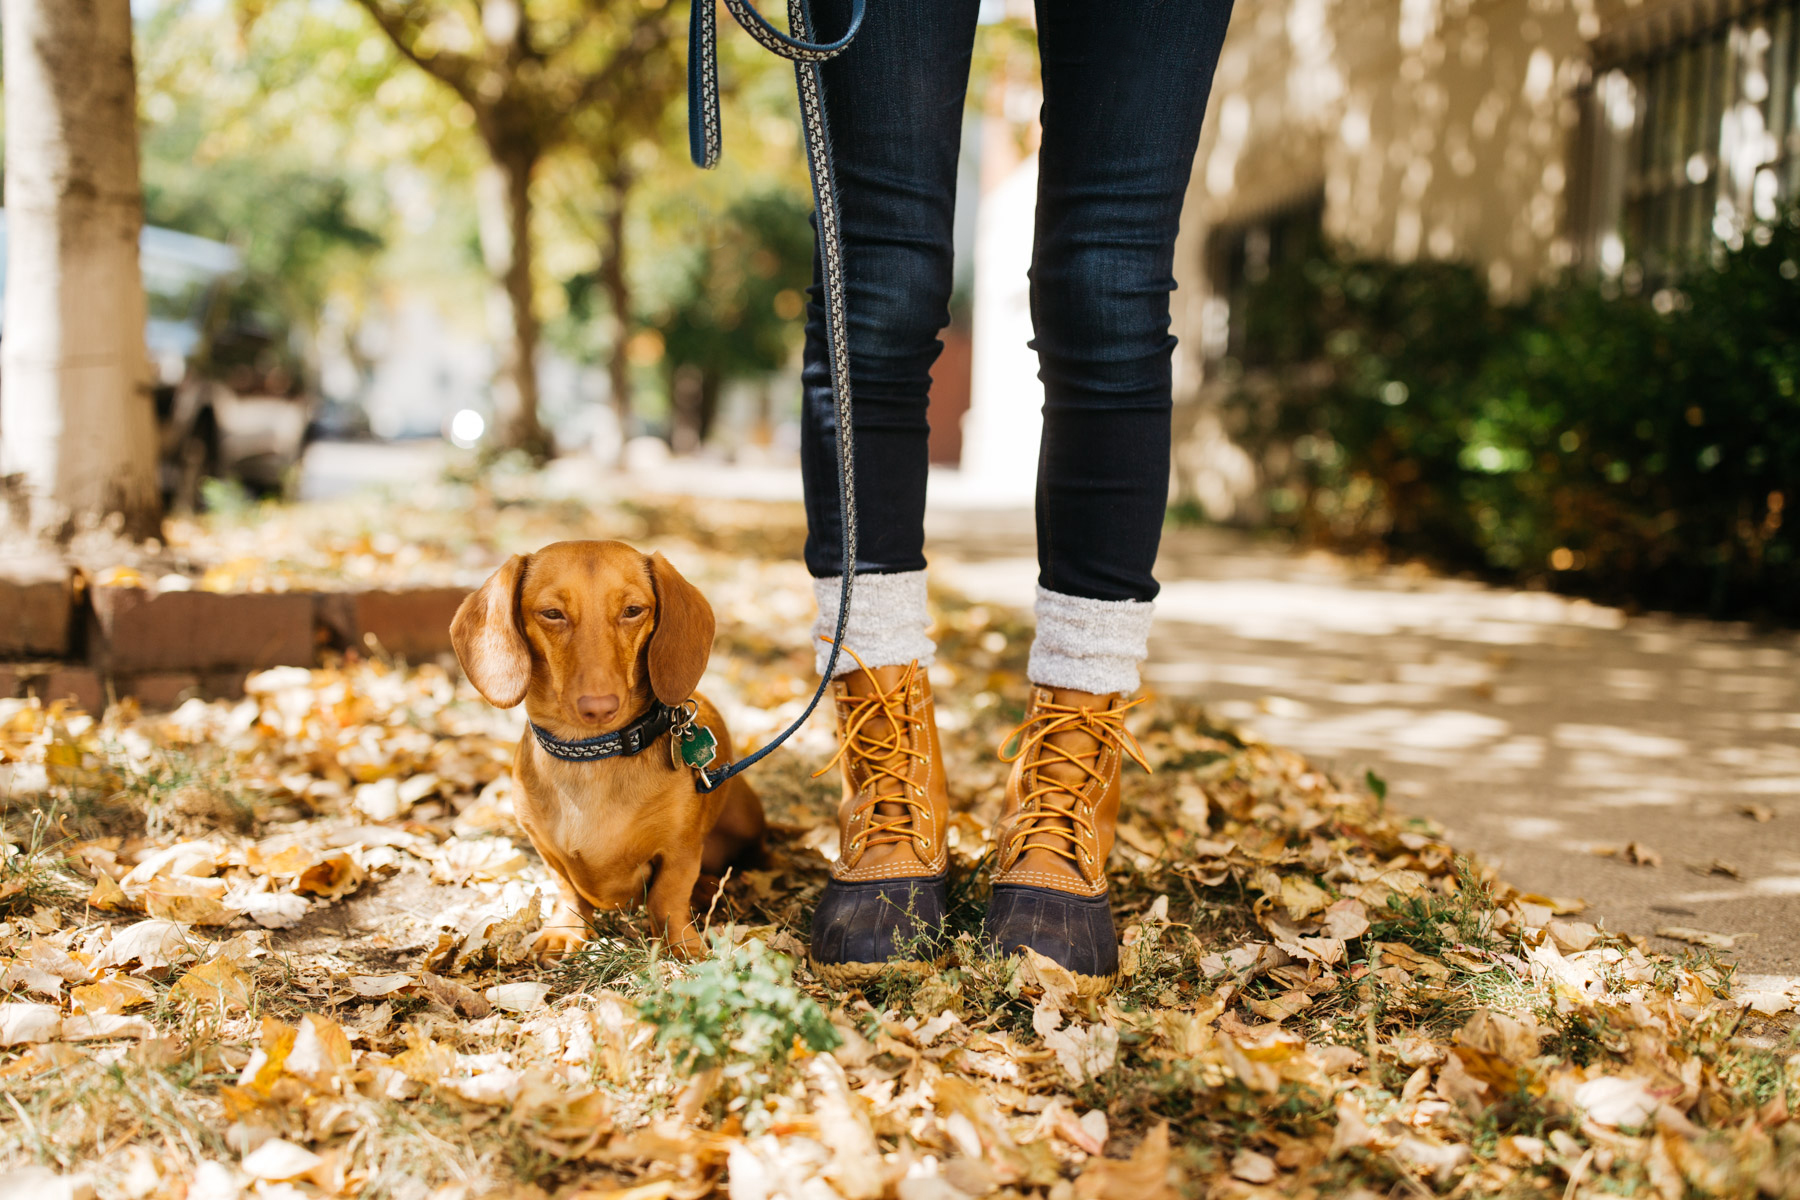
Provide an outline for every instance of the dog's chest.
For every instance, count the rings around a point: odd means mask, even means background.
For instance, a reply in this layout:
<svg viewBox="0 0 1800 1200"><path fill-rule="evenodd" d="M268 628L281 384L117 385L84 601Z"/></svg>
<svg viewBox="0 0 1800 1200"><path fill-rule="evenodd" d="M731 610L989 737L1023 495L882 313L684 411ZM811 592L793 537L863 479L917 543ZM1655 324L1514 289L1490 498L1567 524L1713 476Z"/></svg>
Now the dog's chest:
<svg viewBox="0 0 1800 1200"><path fill-rule="evenodd" d="M667 781L644 777L641 771L611 769L614 764L578 764L570 771L556 771L534 780L528 791L535 833L560 862L551 864L570 875L570 881L590 902L607 907L627 905L642 900L654 860L669 853L680 839L677 833L679 798L668 795Z"/></svg>

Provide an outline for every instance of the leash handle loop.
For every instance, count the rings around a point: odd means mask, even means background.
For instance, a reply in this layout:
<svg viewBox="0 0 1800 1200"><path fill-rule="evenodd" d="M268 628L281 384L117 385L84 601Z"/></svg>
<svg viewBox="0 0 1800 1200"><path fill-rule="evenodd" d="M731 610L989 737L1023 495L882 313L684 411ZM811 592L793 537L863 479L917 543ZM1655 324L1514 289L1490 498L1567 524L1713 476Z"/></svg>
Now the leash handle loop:
<svg viewBox="0 0 1800 1200"><path fill-rule="evenodd" d="M690 156L696 165L706 170L715 167L723 154L718 74L715 0L692 0L689 31L688 86ZM866 0L853 0L847 31L831 42L810 41L810 22L804 14L797 22L793 16L794 0L790 0L790 27L798 37L777 29L747 0L723 0L734 18L755 40L771 52L796 63L826 61L842 52L858 33L866 12Z"/></svg>
<svg viewBox="0 0 1800 1200"><path fill-rule="evenodd" d="M826 323L826 346L834 395L843 570L835 635L820 683L802 713L783 731L754 753L713 773L698 771L699 791L712 792L765 757L795 734L811 716L831 684L848 625L857 557L857 520L854 469L853 418L842 230L820 64L841 52L856 34L865 16L866 0L853 0L848 30L833 42L814 42L807 0L789 0L790 36L774 28L747 0L724 0L729 11L754 39L775 54L793 61L814 197ZM722 152L714 0L692 0L689 36L689 130L692 161L702 168L715 167Z"/></svg>

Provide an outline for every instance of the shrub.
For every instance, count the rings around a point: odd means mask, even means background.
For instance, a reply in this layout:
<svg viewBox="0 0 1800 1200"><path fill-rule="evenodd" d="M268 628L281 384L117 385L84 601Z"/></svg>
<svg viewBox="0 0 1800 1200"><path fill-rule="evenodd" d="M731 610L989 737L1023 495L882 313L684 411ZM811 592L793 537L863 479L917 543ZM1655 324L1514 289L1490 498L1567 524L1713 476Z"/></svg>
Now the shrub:
<svg viewBox="0 0 1800 1200"><path fill-rule="evenodd" d="M1393 264L1329 255L1267 282L1262 293L1291 307L1290 329L1273 354L1274 405L1242 386L1234 401L1238 429L1273 463L1271 508L1280 521L1308 537L1354 548L1373 544L1516 577L1547 577L1560 587L1677 608L1800 619L1800 535L1784 511L1800 478L1800 218L1790 217L1651 292L1625 295L1599 281L1570 277L1545 286L1519 306L1494 305L1474 270L1457 264Z"/></svg>
<svg viewBox="0 0 1800 1200"><path fill-rule="evenodd" d="M648 978L640 980L640 1016L657 1030L657 1040L684 1072L695 1073L730 1063L733 1072L756 1072L785 1065L798 1043L817 1053L839 1046L841 1037L818 1004L793 982L794 962L755 938L735 948L718 937L711 957L690 966L665 985Z"/></svg>

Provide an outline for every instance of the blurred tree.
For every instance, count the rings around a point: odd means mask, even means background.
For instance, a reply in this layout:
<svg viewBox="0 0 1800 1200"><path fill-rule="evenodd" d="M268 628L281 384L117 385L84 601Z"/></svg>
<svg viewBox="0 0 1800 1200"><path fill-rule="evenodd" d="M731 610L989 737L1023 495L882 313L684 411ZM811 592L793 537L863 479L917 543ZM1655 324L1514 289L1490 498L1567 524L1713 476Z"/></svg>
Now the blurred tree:
<svg viewBox="0 0 1800 1200"><path fill-rule="evenodd" d="M620 449L629 433L633 404L629 342L634 313L627 252L627 219L630 200L641 176L636 162L654 160L666 113L677 98L685 95L685 59L670 40L644 56L633 73L604 85L589 108L572 116L570 151L583 160L588 178L581 205L592 215L599 262L594 272L564 284L574 305L584 304L580 291L597 287L606 299L604 340L610 393L621 432Z"/></svg>
<svg viewBox="0 0 1800 1200"><path fill-rule="evenodd" d="M391 0L358 0L403 56L452 89L470 108L490 162L477 179L481 245L492 278L491 319L504 340L494 399L501 443L543 457L550 447L538 417L538 388L534 359L540 332L534 301L531 184L544 155L570 139L577 115L631 98L669 101L675 93L655 85L666 71L665 57L679 25L662 0L434 0L428 4Z"/></svg>
<svg viewBox="0 0 1800 1200"><path fill-rule="evenodd" d="M672 412L672 441L677 451L691 451L705 442L717 413L721 384L728 378L772 374L791 358L811 274L813 245L806 201L790 191L769 191L744 197L729 207L710 238L698 245L687 266L683 285L656 324L663 341Z"/></svg>
<svg viewBox="0 0 1800 1200"><path fill-rule="evenodd" d="M66 538L84 518L116 513L129 536L156 534L160 520L156 430L145 341L145 300L138 258L141 211L130 0L3 0L8 268L0 416L0 474L22 480L25 524L37 534Z"/></svg>
<svg viewBox="0 0 1800 1200"><path fill-rule="evenodd" d="M247 272L231 296L272 319L262 322L287 336L315 381L327 378L326 361L339 368L329 391L333 398L354 403L365 366L356 336L369 310L390 311L397 294L428 293L439 311L479 322L483 277L468 186L482 157L468 106L402 59L357 6L296 0L240 0L234 7L163 3L138 17L138 82L142 124L142 171L146 222L232 243L243 255Z"/></svg>

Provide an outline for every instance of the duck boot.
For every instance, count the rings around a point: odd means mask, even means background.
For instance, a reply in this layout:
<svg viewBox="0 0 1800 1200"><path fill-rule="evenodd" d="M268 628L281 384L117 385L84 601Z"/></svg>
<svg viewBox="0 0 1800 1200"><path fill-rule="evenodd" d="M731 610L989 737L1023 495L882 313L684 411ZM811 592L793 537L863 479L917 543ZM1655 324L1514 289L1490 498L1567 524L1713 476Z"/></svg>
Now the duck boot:
<svg viewBox="0 0 1800 1200"><path fill-rule="evenodd" d="M984 928L987 944L995 953L1010 954L1028 947L1072 971L1082 994L1099 995L1110 989L1118 973L1118 941L1109 902L1105 865L1113 845L1120 801L1120 769L1126 756L1148 769L1143 752L1124 725L1124 714L1143 700L1125 702L1121 697L1034 686L1026 719L1006 740L1019 742L1010 756L1002 745L1001 760L1013 763L996 837L998 853Z"/></svg>
<svg viewBox="0 0 1800 1200"><path fill-rule="evenodd" d="M949 807L930 684L916 661L908 665L857 669L833 683L840 749L820 774L837 764L844 780L839 813L840 851L812 919L809 958L814 973L833 986L854 987L888 970L922 970L939 957L948 901L947 827Z"/></svg>

